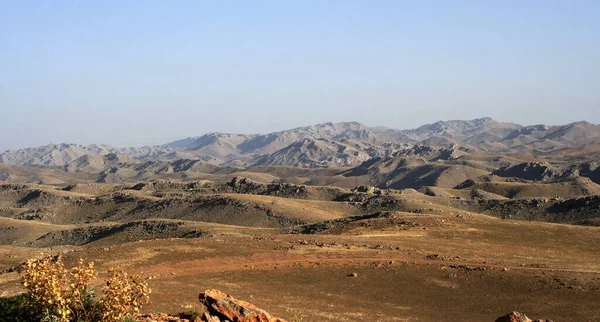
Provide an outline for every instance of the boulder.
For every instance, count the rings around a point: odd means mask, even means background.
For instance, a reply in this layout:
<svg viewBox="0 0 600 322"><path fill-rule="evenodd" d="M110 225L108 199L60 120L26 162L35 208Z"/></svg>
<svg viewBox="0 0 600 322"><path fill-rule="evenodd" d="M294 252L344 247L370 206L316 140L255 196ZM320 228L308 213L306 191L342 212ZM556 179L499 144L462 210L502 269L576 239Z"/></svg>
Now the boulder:
<svg viewBox="0 0 600 322"><path fill-rule="evenodd" d="M537 320L532 320L527 317L524 313L516 312L516 311L504 316L503 316L495 320L497 321L494 322L553 322L550 320L545 320L541 319Z"/></svg>
<svg viewBox="0 0 600 322"><path fill-rule="evenodd" d="M285 320L273 317L265 311L247 302L233 298L233 297L217 290L208 290L199 294L199 300L206 308L207 313L210 315L210 318L215 317L223 321L228 320L234 322L286 322Z"/></svg>

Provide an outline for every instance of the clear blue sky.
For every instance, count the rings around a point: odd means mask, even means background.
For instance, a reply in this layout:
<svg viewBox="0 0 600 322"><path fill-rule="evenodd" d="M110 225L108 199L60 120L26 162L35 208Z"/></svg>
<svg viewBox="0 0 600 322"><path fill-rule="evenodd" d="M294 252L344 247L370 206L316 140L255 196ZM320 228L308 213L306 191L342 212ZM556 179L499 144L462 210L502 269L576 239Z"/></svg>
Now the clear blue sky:
<svg viewBox="0 0 600 322"><path fill-rule="evenodd" d="M0 150L63 142L102 143L124 146L165 143L170 140L212 132L261 133L322 122L355 120L370 125L409 128L439 120L487 117L524 124L563 124L581 119L600 124L600 1L530 0L508 1L307 1L18 1L2 0L0 6Z"/></svg>

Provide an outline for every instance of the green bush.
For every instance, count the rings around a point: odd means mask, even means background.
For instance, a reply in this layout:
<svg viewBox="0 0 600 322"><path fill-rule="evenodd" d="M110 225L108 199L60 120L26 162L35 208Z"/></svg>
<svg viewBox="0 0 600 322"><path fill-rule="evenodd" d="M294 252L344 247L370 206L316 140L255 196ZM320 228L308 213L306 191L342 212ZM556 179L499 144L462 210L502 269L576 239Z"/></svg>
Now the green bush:
<svg viewBox="0 0 600 322"><path fill-rule="evenodd" d="M29 300L26 294L22 294L16 296L10 297L6 297L0 298L0 322L24 322L37 321L40 319L28 306Z"/></svg>

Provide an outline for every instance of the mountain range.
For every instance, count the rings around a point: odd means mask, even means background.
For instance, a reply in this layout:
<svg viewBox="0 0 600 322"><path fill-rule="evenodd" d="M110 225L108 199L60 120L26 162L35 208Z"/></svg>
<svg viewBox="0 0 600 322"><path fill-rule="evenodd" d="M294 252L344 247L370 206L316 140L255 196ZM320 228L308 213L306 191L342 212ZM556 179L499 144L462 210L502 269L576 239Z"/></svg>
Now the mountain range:
<svg viewBox="0 0 600 322"><path fill-rule="evenodd" d="M495 121L489 117L470 120L441 121L405 131L383 127L369 127L357 122L325 123L265 134L210 133L197 137L186 138L161 145L132 148L120 148L102 144L83 145L62 143L33 148L6 151L0 155L0 161L5 164L0 170L0 179L25 182L23 174L16 177L15 173L53 173L54 179L59 174L74 178L104 182L115 182L169 178L185 180L218 178L245 173L260 181L286 180L298 183L350 185L368 183L382 187L410 187L416 184L450 186L487 174L509 174L513 176L532 167L527 165L507 171L508 168L534 161L550 162L555 174L542 179L591 174L594 179L598 176L594 161L600 154L600 126L583 121L558 126L536 125L526 126ZM40 176L28 175L30 179ZM301 169L312 170L305 173Z"/></svg>

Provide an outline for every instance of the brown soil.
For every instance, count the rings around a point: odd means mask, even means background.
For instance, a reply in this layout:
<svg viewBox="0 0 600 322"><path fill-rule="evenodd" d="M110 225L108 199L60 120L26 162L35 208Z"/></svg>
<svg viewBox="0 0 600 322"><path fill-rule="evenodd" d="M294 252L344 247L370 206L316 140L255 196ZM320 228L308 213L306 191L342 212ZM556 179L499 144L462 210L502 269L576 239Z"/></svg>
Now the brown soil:
<svg viewBox="0 0 600 322"><path fill-rule="evenodd" d="M596 304L600 289L600 227L566 224L579 220L597 221L597 197L566 199L510 199L468 195L448 189L434 191L434 196L412 190L383 191L379 194L356 193L343 189L307 187L290 185L277 187L252 183L198 183L194 184L104 185L57 187L33 185L4 185L0 192L0 296L10 296L23 291L16 268L27 259L40 256L40 251L64 255L67 266L81 257L95 261L100 270L113 266L151 277L152 304L144 308L145 312L177 313L196 309L198 293L207 289L217 289L254 304L277 316L291 320L293 314L302 316L306 321L491 321L514 310L558 321L600 321L600 310Z"/></svg>

